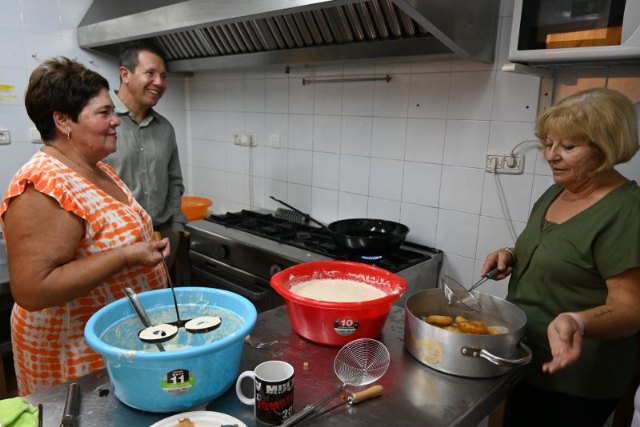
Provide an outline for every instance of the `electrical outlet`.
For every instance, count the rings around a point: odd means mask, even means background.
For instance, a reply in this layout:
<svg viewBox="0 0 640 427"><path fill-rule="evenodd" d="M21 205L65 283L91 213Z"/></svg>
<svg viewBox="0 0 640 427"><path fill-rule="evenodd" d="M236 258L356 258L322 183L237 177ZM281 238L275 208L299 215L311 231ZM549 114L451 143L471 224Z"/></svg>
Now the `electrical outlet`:
<svg viewBox="0 0 640 427"><path fill-rule="evenodd" d="M10 132L9 129L4 128L0 128L0 144L10 144L11 140Z"/></svg>
<svg viewBox="0 0 640 427"><path fill-rule="evenodd" d="M256 146L255 138L255 134L249 133L241 133L237 132L232 134L232 137L234 145L247 146L253 147Z"/></svg>
<svg viewBox="0 0 640 427"><path fill-rule="evenodd" d="M511 155L513 154L487 154L485 169L488 172L500 174L522 174L524 170L524 156L519 154Z"/></svg>
<svg viewBox="0 0 640 427"><path fill-rule="evenodd" d="M269 136L269 140L268 142L270 147L275 148L280 148L281 138L279 134L270 134Z"/></svg>
<svg viewBox="0 0 640 427"><path fill-rule="evenodd" d="M235 145L240 145L241 143L241 133L239 132L233 132L231 136L232 136L232 140Z"/></svg>

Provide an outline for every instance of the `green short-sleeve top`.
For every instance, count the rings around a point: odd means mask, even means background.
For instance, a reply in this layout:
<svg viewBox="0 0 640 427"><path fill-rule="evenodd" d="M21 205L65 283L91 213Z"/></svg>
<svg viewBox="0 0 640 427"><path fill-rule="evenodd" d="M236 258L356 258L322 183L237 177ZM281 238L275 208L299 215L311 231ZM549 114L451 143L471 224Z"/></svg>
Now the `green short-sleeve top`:
<svg viewBox="0 0 640 427"><path fill-rule="evenodd" d="M527 316L527 325L525 329L525 341L533 350L533 360L527 369L525 381L542 388L581 397L596 398L613 398L623 396L627 391L636 363L636 336L613 340L583 339L582 356L575 364L554 374L542 373L541 364L552 359L547 336L547 326L559 313L580 311L606 303L607 293L606 279L630 269L640 267L640 187L634 182L629 182L608 194L595 204L561 224L547 223L544 218L549 205L564 189L554 183L534 205L527 225L516 242L517 261L510 280L507 299L521 308Z"/></svg>

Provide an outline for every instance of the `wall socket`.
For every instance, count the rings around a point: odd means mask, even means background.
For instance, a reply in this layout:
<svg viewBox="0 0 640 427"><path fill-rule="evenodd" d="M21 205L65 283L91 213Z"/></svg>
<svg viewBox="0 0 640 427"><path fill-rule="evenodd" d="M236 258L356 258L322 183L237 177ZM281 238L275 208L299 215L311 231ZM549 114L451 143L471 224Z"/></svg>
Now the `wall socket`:
<svg viewBox="0 0 640 427"><path fill-rule="evenodd" d="M256 146L255 134L250 133L232 132L232 138L234 145L249 146Z"/></svg>
<svg viewBox="0 0 640 427"><path fill-rule="evenodd" d="M522 174L524 170L524 156L519 154L511 155L513 154L494 154L488 153L486 159L486 164L485 169L487 172L501 174Z"/></svg>
<svg viewBox="0 0 640 427"><path fill-rule="evenodd" d="M10 144L11 140L10 132L9 129L4 128L0 128L0 144Z"/></svg>

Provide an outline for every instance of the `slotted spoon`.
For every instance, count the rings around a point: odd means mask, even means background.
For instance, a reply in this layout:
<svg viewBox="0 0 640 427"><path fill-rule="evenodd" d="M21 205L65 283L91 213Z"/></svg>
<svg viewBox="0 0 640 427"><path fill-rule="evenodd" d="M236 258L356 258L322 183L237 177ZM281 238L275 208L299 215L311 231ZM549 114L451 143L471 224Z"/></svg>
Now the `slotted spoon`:
<svg viewBox="0 0 640 427"><path fill-rule="evenodd" d="M493 279L498 272L497 267L489 272L479 280L472 285L469 289L467 289L453 278L445 274L441 279L441 283L449 306L455 306L466 311L481 312L481 307L478 300L471 292L488 280Z"/></svg>

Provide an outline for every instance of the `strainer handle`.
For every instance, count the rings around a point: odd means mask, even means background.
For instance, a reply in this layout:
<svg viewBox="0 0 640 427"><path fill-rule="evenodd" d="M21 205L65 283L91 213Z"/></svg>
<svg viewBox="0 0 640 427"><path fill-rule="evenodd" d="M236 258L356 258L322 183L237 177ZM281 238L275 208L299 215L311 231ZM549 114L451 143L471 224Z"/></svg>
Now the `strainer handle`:
<svg viewBox="0 0 640 427"><path fill-rule="evenodd" d="M340 387L323 398L311 405L307 405L300 411L296 413L292 416L286 419L279 427L286 427L291 426L297 423L308 416L312 413L316 411L316 409L322 406L328 402L338 394L346 387L346 383L343 383Z"/></svg>

